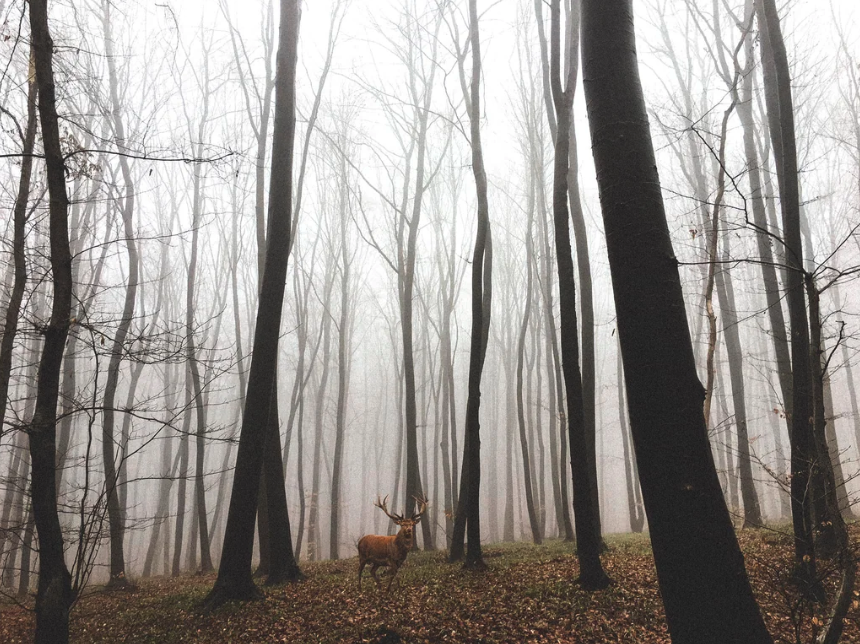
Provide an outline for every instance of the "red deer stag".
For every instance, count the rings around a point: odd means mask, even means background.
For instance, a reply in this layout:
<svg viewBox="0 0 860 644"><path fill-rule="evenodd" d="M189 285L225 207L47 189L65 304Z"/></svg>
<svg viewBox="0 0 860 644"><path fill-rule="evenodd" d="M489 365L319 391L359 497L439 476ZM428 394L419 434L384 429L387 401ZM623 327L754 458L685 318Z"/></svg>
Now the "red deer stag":
<svg viewBox="0 0 860 644"><path fill-rule="evenodd" d="M419 506L419 511L407 519L400 515L388 513L387 502L388 496L383 500L377 499L376 505L401 528L395 536L366 535L361 538L357 545L359 556L358 583L361 589L361 580L364 567L369 563L371 566L370 573L378 587L381 583L376 574L377 569L381 566L388 566L390 577L386 592L390 587L396 574L405 561L409 551L413 546L414 527L418 524L427 507L427 500L415 498Z"/></svg>

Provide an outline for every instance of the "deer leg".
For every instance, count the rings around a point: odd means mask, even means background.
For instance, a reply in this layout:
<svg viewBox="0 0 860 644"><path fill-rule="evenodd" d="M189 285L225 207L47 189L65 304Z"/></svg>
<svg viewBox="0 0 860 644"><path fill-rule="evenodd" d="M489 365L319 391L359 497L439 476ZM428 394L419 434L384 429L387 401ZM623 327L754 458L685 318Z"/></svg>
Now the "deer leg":
<svg viewBox="0 0 860 644"><path fill-rule="evenodd" d="M389 569L390 575L389 582L385 592L388 592L393 582L396 575L399 570L399 566L396 564L392 564Z"/></svg>
<svg viewBox="0 0 860 644"><path fill-rule="evenodd" d="M358 584L360 590L361 588L361 582L363 570L365 568L367 561L363 559L361 559L359 563L358 576Z"/></svg>
<svg viewBox="0 0 860 644"><path fill-rule="evenodd" d="M379 579L376 574L377 569L379 568L379 564L375 563L371 565L370 573L376 584L378 588L380 584L381 583Z"/></svg>

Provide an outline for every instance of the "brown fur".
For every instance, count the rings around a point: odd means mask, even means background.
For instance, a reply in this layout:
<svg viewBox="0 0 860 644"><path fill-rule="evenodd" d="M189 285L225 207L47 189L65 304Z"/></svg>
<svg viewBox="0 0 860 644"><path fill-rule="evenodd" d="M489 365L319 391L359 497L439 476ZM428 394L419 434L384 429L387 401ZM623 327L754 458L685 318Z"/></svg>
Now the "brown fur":
<svg viewBox="0 0 860 644"><path fill-rule="evenodd" d="M409 519L404 518L399 515L393 515L388 512L385 501L377 501L377 505L401 528L395 536L366 535L361 538L357 545L359 557L358 582L360 589L363 570L368 563L371 565L370 573L377 585L381 584L376 572L379 567L388 567L390 577L386 591L390 588L395 576L405 561L409 551L413 548L414 528L419 522L426 507L426 501L420 500L421 511Z"/></svg>

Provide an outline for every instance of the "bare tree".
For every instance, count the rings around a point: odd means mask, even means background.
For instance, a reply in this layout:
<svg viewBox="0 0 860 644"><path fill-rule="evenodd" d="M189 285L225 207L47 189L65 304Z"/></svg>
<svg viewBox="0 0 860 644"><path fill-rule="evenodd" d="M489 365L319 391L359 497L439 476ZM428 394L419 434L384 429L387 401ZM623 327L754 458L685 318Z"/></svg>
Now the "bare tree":
<svg viewBox="0 0 860 644"><path fill-rule="evenodd" d="M568 409L568 427L574 494L574 514L576 519L577 551L580 564L580 582L585 588L596 589L605 588L610 582L600 563L600 523L596 489L597 481L593 475L594 441L588 435L585 418L583 383L580 371L576 305L576 294L569 228L568 192L571 120L577 70L578 36L579 30L578 5L574 5L569 26L573 44L569 48L566 64L567 78L563 87L561 77L561 13L559 0L554 0L551 5L550 80L558 127L556 136L553 190L553 217L559 286L559 299L561 322L561 358Z"/></svg>
<svg viewBox="0 0 860 644"><path fill-rule="evenodd" d="M23 130L17 127L22 140L22 161L18 188L13 209L14 228L13 239L14 283L7 306L2 340L0 340L0 436L3 435L14 347L18 329L18 321L27 280L26 251L26 230L33 164L33 152L35 144L37 125L37 83L35 77L31 76L27 84L27 120Z"/></svg>
<svg viewBox="0 0 860 644"><path fill-rule="evenodd" d="M656 566L670 633L676 641L727 642L771 642L752 592L713 463L702 414L703 388L697 376L677 265L668 230L638 71L631 0L583 0L582 52L586 102L606 233L633 438Z"/></svg>
<svg viewBox="0 0 860 644"><path fill-rule="evenodd" d="M457 511L449 558L452 562L464 559L464 567L478 570L486 568L481 549L480 514L480 391L491 314L492 278L492 247L487 190L487 179L484 164L480 125L480 97L481 61L480 38L476 0L469 0L469 27L468 46L460 52L459 38L455 30L455 43L458 49L459 74L470 125L471 160L477 195L477 228L472 259L472 314L465 436ZM471 81L467 92L463 61L470 48L472 55ZM464 538L468 529L468 550L464 553Z"/></svg>
<svg viewBox="0 0 860 644"><path fill-rule="evenodd" d="M212 608L232 599L246 599L259 596L251 575L251 563L257 495L265 452L271 449L273 443L267 440L268 415L276 368L278 339L284 293L292 209L292 160L295 126L295 76L300 10L296 0L282 0L276 86L272 173L265 269L261 286L253 352L229 512L226 525L222 558L217 580L207 599L207 606ZM271 535L271 543L279 546L273 550L270 575L280 581L288 577L295 579L301 574L292 556L292 541L288 534ZM280 547L286 547L287 560L281 560ZM279 450L275 455L277 463L282 464Z"/></svg>
<svg viewBox="0 0 860 644"><path fill-rule="evenodd" d="M54 290L50 322L44 330L45 341L40 359L35 412L29 428L33 514L39 542L40 561L39 580L36 603L36 643L61 644L68 642L69 612L72 600L71 577L64 560L63 539L57 508L56 483L56 415L61 367L66 337L70 326L72 290L68 227L68 199L65 183L65 164L60 142L53 65L53 44L48 25L47 0L33 0L29 5L31 37L49 193L50 241L50 256Z"/></svg>

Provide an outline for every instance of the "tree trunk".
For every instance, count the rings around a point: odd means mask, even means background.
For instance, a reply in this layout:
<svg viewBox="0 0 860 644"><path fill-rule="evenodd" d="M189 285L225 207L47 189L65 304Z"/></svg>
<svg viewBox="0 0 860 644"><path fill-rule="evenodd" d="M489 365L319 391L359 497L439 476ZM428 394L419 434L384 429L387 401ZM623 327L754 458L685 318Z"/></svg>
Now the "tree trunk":
<svg viewBox="0 0 860 644"><path fill-rule="evenodd" d="M762 47L762 63L770 134L776 163L783 223L786 269L786 291L791 331L792 397L790 424L792 512L793 519L796 569L802 583L810 585L817 595L821 592L816 581L816 567L807 491L811 482L810 473L814 450L813 430L810 421L812 415L809 352L809 330L803 284L803 254L800 226L799 184L792 95L788 62L777 11L774 0L762 0L755 3Z"/></svg>
<svg viewBox="0 0 860 644"><path fill-rule="evenodd" d="M819 635L818 643L836 643L840 638L854 586L856 564L850 544L846 526L839 508L837 482L829 452L826 429L827 419L825 413L824 388L827 377L821 349L823 345L820 309L820 293L817 289L813 275L808 273L803 278L809 300L810 338L811 353L810 358L813 401L813 420L816 457L813 463L813 476L821 477L825 507L824 520L816 526L822 556L829 558L836 557L842 573L841 583L823 630Z"/></svg>
<svg viewBox="0 0 860 644"><path fill-rule="evenodd" d="M13 354L17 333L22 301L27 281L26 250L26 227L28 216L28 205L33 164L33 155L37 126L37 81L32 75L28 81L27 108L27 122L22 147L21 172L13 212L13 244L14 282L7 307L2 340L0 340L0 437L4 432L4 425ZM31 48L31 58L35 55Z"/></svg>
<svg viewBox="0 0 860 644"><path fill-rule="evenodd" d="M578 179L578 158L574 119L571 116L569 130L569 163L567 179L571 221L573 226L577 265L577 273L579 278L581 345L581 376L583 399L583 413L586 451L589 461L588 474L590 478L589 489L591 496L590 502L594 510L595 518L593 526L598 540L602 540L601 531L600 504L597 480L595 400L596 393L595 376L595 327L592 283L589 252L585 220L580 198L580 191ZM571 56L570 64L573 69L573 83L575 84L576 68L578 61L579 37L579 24L573 27L575 36L569 46L575 53ZM574 0L574 12L579 13L579 0Z"/></svg>
<svg viewBox="0 0 860 644"><path fill-rule="evenodd" d="M517 344L516 383L516 409L523 466L524 486L526 498L526 503L533 540L535 544L542 544L542 534L535 506L534 491L534 483L532 475L526 429L525 413L523 401L523 370L526 338L531 310L533 281L532 268L533 245L532 236L534 213L534 183L533 178L527 211L526 253L527 277L525 295L525 306Z"/></svg>
<svg viewBox="0 0 860 644"><path fill-rule="evenodd" d="M315 425L312 476L312 488L308 521L308 558L313 561L321 558L321 546L316 537L318 530L320 487L320 473L322 457L322 441L324 421L325 400L329 371L331 347L331 317L327 314L333 276L328 279L323 302L324 311L322 323L323 349L320 380L316 394L314 421Z"/></svg>
<svg viewBox="0 0 860 644"><path fill-rule="evenodd" d="M171 448L172 439L168 436L162 436L161 466L161 477L159 481L158 499L151 538L146 554L142 574L143 578L150 577L153 567L159 539L163 525L165 525L165 540L170 540L166 528L166 523L169 512L169 495L173 479ZM168 364L164 366L165 416L165 424L169 423L174 413L173 408L173 389L170 374L172 366Z"/></svg>
<svg viewBox="0 0 860 644"><path fill-rule="evenodd" d="M21 541L21 530L24 525L24 511L27 495L29 460L29 454L26 450L26 441L25 434L21 431L16 440L13 456L10 461L10 470L3 501L3 515L0 524L0 561L3 565L0 580L0 588L12 588L14 579L15 563L20 544L13 541ZM5 548L6 542L10 545L9 550Z"/></svg>
<svg viewBox="0 0 860 644"><path fill-rule="evenodd" d="M341 195L340 211L341 289L340 314L338 329L338 392L336 413L334 454L332 468L330 539L330 558L339 559L339 536L341 495L341 483L346 415L348 396L351 340L349 336L351 323L350 318L349 297L350 277L350 260L346 234L348 211L348 196L346 183L348 179L346 163L342 162L340 167Z"/></svg>
<svg viewBox="0 0 860 644"><path fill-rule="evenodd" d="M741 494L744 507L744 527L761 527L763 523L761 508L754 484L752 469L751 452L746 410L746 391L743 370L743 353L739 330L739 323L731 274L728 269L730 256L729 247L731 236L728 230L723 234L723 245L721 256L723 262L722 267L716 274L716 284L723 325L735 422L737 429L738 451L738 464Z"/></svg>
<svg viewBox="0 0 860 644"><path fill-rule="evenodd" d="M630 529L632 533L641 533L643 529L645 518L642 507L641 494L639 488L638 471L635 454L631 454L630 445L630 431L628 425L628 413L624 398L623 365L621 351L619 343L617 354L617 383L619 410L619 418L625 467L625 478L627 494Z"/></svg>
<svg viewBox="0 0 860 644"><path fill-rule="evenodd" d="M263 467L264 486L267 506L267 528L269 559L267 569L266 585L270 586L300 579L303 577L294 555L289 517L287 507L284 472L281 458L280 433L277 391L277 375L272 384Z"/></svg>
<svg viewBox="0 0 860 644"><path fill-rule="evenodd" d="M68 642L69 612L72 599L71 578L64 560L63 537L58 514L56 490L56 414L62 358L70 324L72 295L71 264L68 229L68 200L65 183L65 166L60 141L53 69L53 43L48 29L47 0L30 0L30 26L49 195L50 262L53 280L53 301L50 321L43 332L45 339L39 366L35 412L29 429L33 512L38 537L40 558L39 580L36 601L36 620L35 643L64 644Z"/></svg>
<svg viewBox="0 0 860 644"><path fill-rule="evenodd" d="M469 95L465 96L470 124L472 164L477 196L477 229L472 261L472 319L464 450L457 513L449 558L453 561L462 559L464 554L463 537L468 527L468 550L465 554L465 567L480 570L486 568L482 555L480 537L480 389L487 344L487 335L491 314L491 271L492 261L487 182L482 150L480 126L480 88L481 66L480 40L476 0L469 0L469 36L472 53L472 73Z"/></svg>
<svg viewBox="0 0 860 644"><path fill-rule="evenodd" d="M671 637L677 642L771 642L752 592L715 470L702 412L703 389L697 375L678 269L669 234L638 72L631 0L583 0L583 38L584 84L607 243L629 406L632 433L659 582Z"/></svg>
<svg viewBox="0 0 860 644"><path fill-rule="evenodd" d="M745 73L742 80L740 97L737 103L737 113L743 129L743 138L750 193L749 199L751 203L757 248L761 259L760 265L777 364L777 372L784 409L790 410L792 406L791 364L782 301L776 269L774 255L771 245L772 233L769 229L763 196L760 162L756 148L752 99L753 89L753 73ZM749 29L744 40L744 50L748 67L753 65L754 49L753 32ZM753 0L746 0L746 23L753 9Z"/></svg>
<svg viewBox="0 0 860 644"><path fill-rule="evenodd" d="M102 453L105 473L105 483L110 535L110 566L108 587L125 588L128 584L126 577L123 545L124 537L124 508L120 505L117 487L119 476L116 465L114 420L115 402L121 365L125 351L125 343L135 312L140 267L133 223L135 200L135 187L127 157L122 154L126 151L126 137L122 118L111 30L110 2L104 2L102 16L111 98L111 124L119 157L125 192L120 208L123 224L123 234L127 248L129 266L123 311L112 345L103 400ZM119 468L125 464L120 459Z"/></svg>
<svg viewBox="0 0 860 644"><path fill-rule="evenodd" d="M545 216L540 219L543 241L543 281L545 312L547 331L547 341L551 348L552 361L550 366L548 349L548 371L552 368L551 382L555 382L555 392L550 394L551 432L559 431L560 453L558 459L558 477L561 499L560 498L559 532L563 532L565 541L572 542L575 537L571 518L567 479L567 454L565 433L567 429L564 394L560 360L553 308L552 256ZM557 136L557 123L552 95L548 46L546 40L542 15L541 0L535 0L534 6L537 22L542 68L543 95L551 135L554 143ZM541 214L547 212L546 199L541 178L538 195Z"/></svg>
<svg viewBox="0 0 860 644"><path fill-rule="evenodd" d="M587 589L605 588L611 582L602 567L599 556L601 544L596 485L594 443L593 436L589 437L586 426L582 382L580 370L576 305L576 290L569 230L568 191L569 136L575 85L577 47L571 46L567 69L566 90L561 87L561 20L559 0L553 0L551 7L551 84L558 127L555 146L553 193L553 215L559 288L561 339L561 358L568 409L568 428L572 476L574 489L574 514L576 522L577 551L580 567L579 582ZM578 20L571 20L571 34L578 34Z"/></svg>
<svg viewBox="0 0 860 644"><path fill-rule="evenodd" d="M266 248L265 266L259 300L253 351L229 511L226 525L222 558L217 580L206 601L208 607L213 608L229 600L255 598L259 596L251 574L257 495L267 442L267 423L277 364L277 351L291 231L292 160L295 126L295 76L300 9L297 0L281 0L280 35L276 81L275 115L269 208L268 241ZM279 465L281 454L276 454Z"/></svg>

